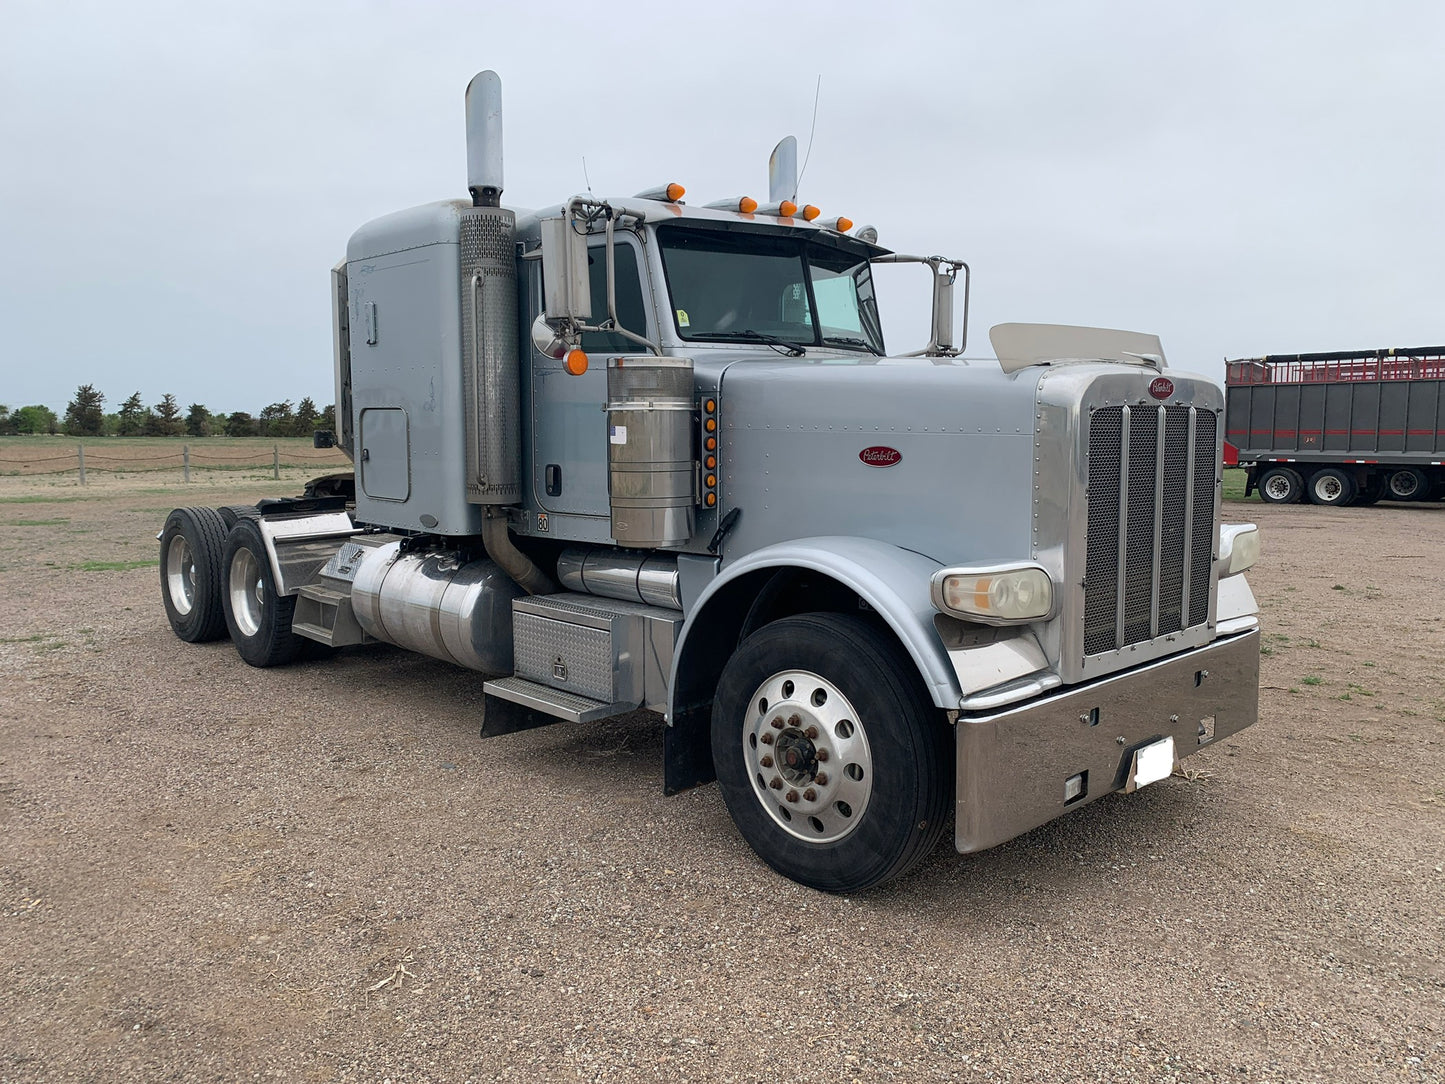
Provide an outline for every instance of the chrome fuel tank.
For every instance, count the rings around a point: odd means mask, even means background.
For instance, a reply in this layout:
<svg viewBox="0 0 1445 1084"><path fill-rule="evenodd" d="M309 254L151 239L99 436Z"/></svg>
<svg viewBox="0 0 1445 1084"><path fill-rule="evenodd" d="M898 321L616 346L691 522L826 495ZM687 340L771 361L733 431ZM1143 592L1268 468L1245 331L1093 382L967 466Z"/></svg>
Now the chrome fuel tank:
<svg viewBox="0 0 1445 1084"><path fill-rule="evenodd" d="M352 598L355 615L365 632L380 640L490 675L505 675L513 672L512 601L526 593L494 562L486 559L463 562L452 553L401 553L399 541L378 548L367 555L354 580Z"/></svg>

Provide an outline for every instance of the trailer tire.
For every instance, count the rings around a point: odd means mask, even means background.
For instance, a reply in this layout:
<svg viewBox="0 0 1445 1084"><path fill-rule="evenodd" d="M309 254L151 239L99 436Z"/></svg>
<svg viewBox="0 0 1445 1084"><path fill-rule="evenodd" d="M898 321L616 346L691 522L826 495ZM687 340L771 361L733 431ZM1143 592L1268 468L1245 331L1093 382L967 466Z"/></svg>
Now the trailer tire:
<svg viewBox="0 0 1445 1084"><path fill-rule="evenodd" d="M250 665L262 668L286 664L298 658L309 642L291 632L296 597L278 595L260 528L253 518L239 518L227 536L223 561L225 577L222 595L226 626L241 658Z"/></svg>
<svg viewBox="0 0 1445 1084"><path fill-rule="evenodd" d="M1386 495L1386 480L1383 474L1375 473L1370 475L1366 484L1358 489L1354 504L1362 506L1374 505Z"/></svg>
<svg viewBox="0 0 1445 1084"><path fill-rule="evenodd" d="M1349 475L1335 468L1325 468L1312 474L1305 489L1310 502L1322 506L1343 506L1351 504L1355 498L1356 490L1355 484Z"/></svg>
<svg viewBox="0 0 1445 1084"><path fill-rule="evenodd" d="M924 691L913 663L887 631L851 614L813 613L776 620L746 638L723 669L713 706L711 745L722 796L745 842L774 870L805 885L829 892L857 892L906 873L930 852L943 832L953 789L951 731Z"/></svg>
<svg viewBox="0 0 1445 1084"><path fill-rule="evenodd" d="M1387 481L1388 499L1399 501L1413 501L1425 499L1431 488L1429 480L1422 470L1415 468L1408 468L1391 472Z"/></svg>
<svg viewBox="0 0 1445 1084"><path fill-rule="evenodd" d="M225 524L219 512L209 508L175 508L167 517L160 539L160 580L163 603L169 624L177 637L185 642L196 643L218 640L227 634L222 598L224 576L222 562L226 536Z"/></svg>
<svg viewBox="0 0 1445 1084"><path fill-rule="evenodd" d="M1257 487L1261 500L1267 503L1282 504L1298 503L1304 494L1304 483L1299 473L1289 468L1276 467L1268 470L1260 477Z"/></svg>

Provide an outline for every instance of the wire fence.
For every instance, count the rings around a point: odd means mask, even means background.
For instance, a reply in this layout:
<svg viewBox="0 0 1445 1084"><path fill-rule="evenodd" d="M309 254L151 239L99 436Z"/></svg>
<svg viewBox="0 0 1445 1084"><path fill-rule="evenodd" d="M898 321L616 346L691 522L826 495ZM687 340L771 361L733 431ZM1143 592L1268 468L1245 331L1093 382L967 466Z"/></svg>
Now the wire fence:
<svg viewBox="0 0 1445 1084"><path fill-rule="evenodd" d="M220 451L186 444L173 452L150 449L121 449L92 445L88 448L83 442L67 453L37 456L18 454L15 448L0 448L0 475L25 476L75 474L80 485L87 484L87 474L98 471L122 474L179 471L184 482L189 482L193 471L221 470L270 469L273 477L279 479L281 469L299 467L316 469L349 467L349 461L340 449L320 449L313 451L273 444L270 448ZM53 446L42 450L54 451Z"/></svg>

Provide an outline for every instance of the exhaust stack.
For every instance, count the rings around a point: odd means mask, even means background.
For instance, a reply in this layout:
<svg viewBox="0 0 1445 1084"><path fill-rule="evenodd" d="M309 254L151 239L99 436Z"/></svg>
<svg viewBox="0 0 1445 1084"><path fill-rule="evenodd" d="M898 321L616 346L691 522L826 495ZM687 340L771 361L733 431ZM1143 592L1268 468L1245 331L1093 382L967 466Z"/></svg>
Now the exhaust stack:
<svg viewBox="0 0 1445 1084"><path fill-rule="evenodd" d="M785 137L776 145L769 159L769 204L775 204L796 200L798 182L797 171L797 139L791 135Z"/></svg>
<svg viewBox="0 0 1445 1084"><path fill-rule="evenodd" d="M465 95L467 146L468 186L475 207L498 207L503 186L503 147L501 91L500 78L494 71L487 70L477 74L468 85Z"/></svg>

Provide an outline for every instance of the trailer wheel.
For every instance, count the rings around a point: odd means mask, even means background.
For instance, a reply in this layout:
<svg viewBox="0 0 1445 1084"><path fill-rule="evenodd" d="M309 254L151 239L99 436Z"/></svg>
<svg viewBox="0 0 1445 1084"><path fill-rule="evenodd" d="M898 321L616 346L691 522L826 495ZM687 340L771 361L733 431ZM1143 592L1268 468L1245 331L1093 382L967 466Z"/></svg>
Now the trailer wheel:
<svg viewBox="0 0 1445 1084"><path fill-rule="evenodd" d="M778 873L811 887L834 892L858 891L904 874L928 854L943 831L952 789L951 731L922 689L912 662L889 635L856 616L815 612L771 622L745 640L723 670L713 708L712 750L720 788L734 823L753 850Z"/></svg>
<svg viewBox="0 0 1445 1084"><path fill-rule="evenodd" d="M291 631L296 598L278 595L259 526L253 519L239 518L228 534L224 550L225 586L223 597L226 626L241 658L253 667L268 667L295 661L307 642Z"/></svg>
<svg viewBox="0 0 1445 1084"><path fill-rule="evenodd" d="M1415 468L1407 468L1390 473L1387 483L1388 499L1400 501L1411 501L1423 499L1430 489L1430 483L1423 471Z"/></svg>
<svg viewBox="0 0 1445 1084"><path fill-rule="evenodd" d="M1304 492L1303 479L1297 472L1289 468L1275 467L1265 472L1258 483L1258 489L1261 499L1267 503L1285 504L1299 502Z"/></svg>
<svg viewBox="0 0 1445 1084"><path fill-rule="evenodd" d="M1326 506L1342 506L1350 504L1354 499L1356 490L1353 480L1346 473L1334 468L1325 468L1312 475L1307 485L1307 495L1312 504Z"/></svg>
<svg viewBox="0 0 1445 1084"><path fill-rule="evenodd" d="M196 643L217 640L227 635L222 602L223 564L222 560L226 531L222 517L215 509L198 508L177 508L168 515L160 539L160 580L163 603L168 620L176 636L186 642Z"/></svg>
<svg viewBox="0 0 1445 1084"><path fill-rule="evenodd" d="M1372 473L1365 484L1357 488L1357 493L1354 504L1364 506L1374 505L1386 495L1386 480L1383 474Z"/></svg>

